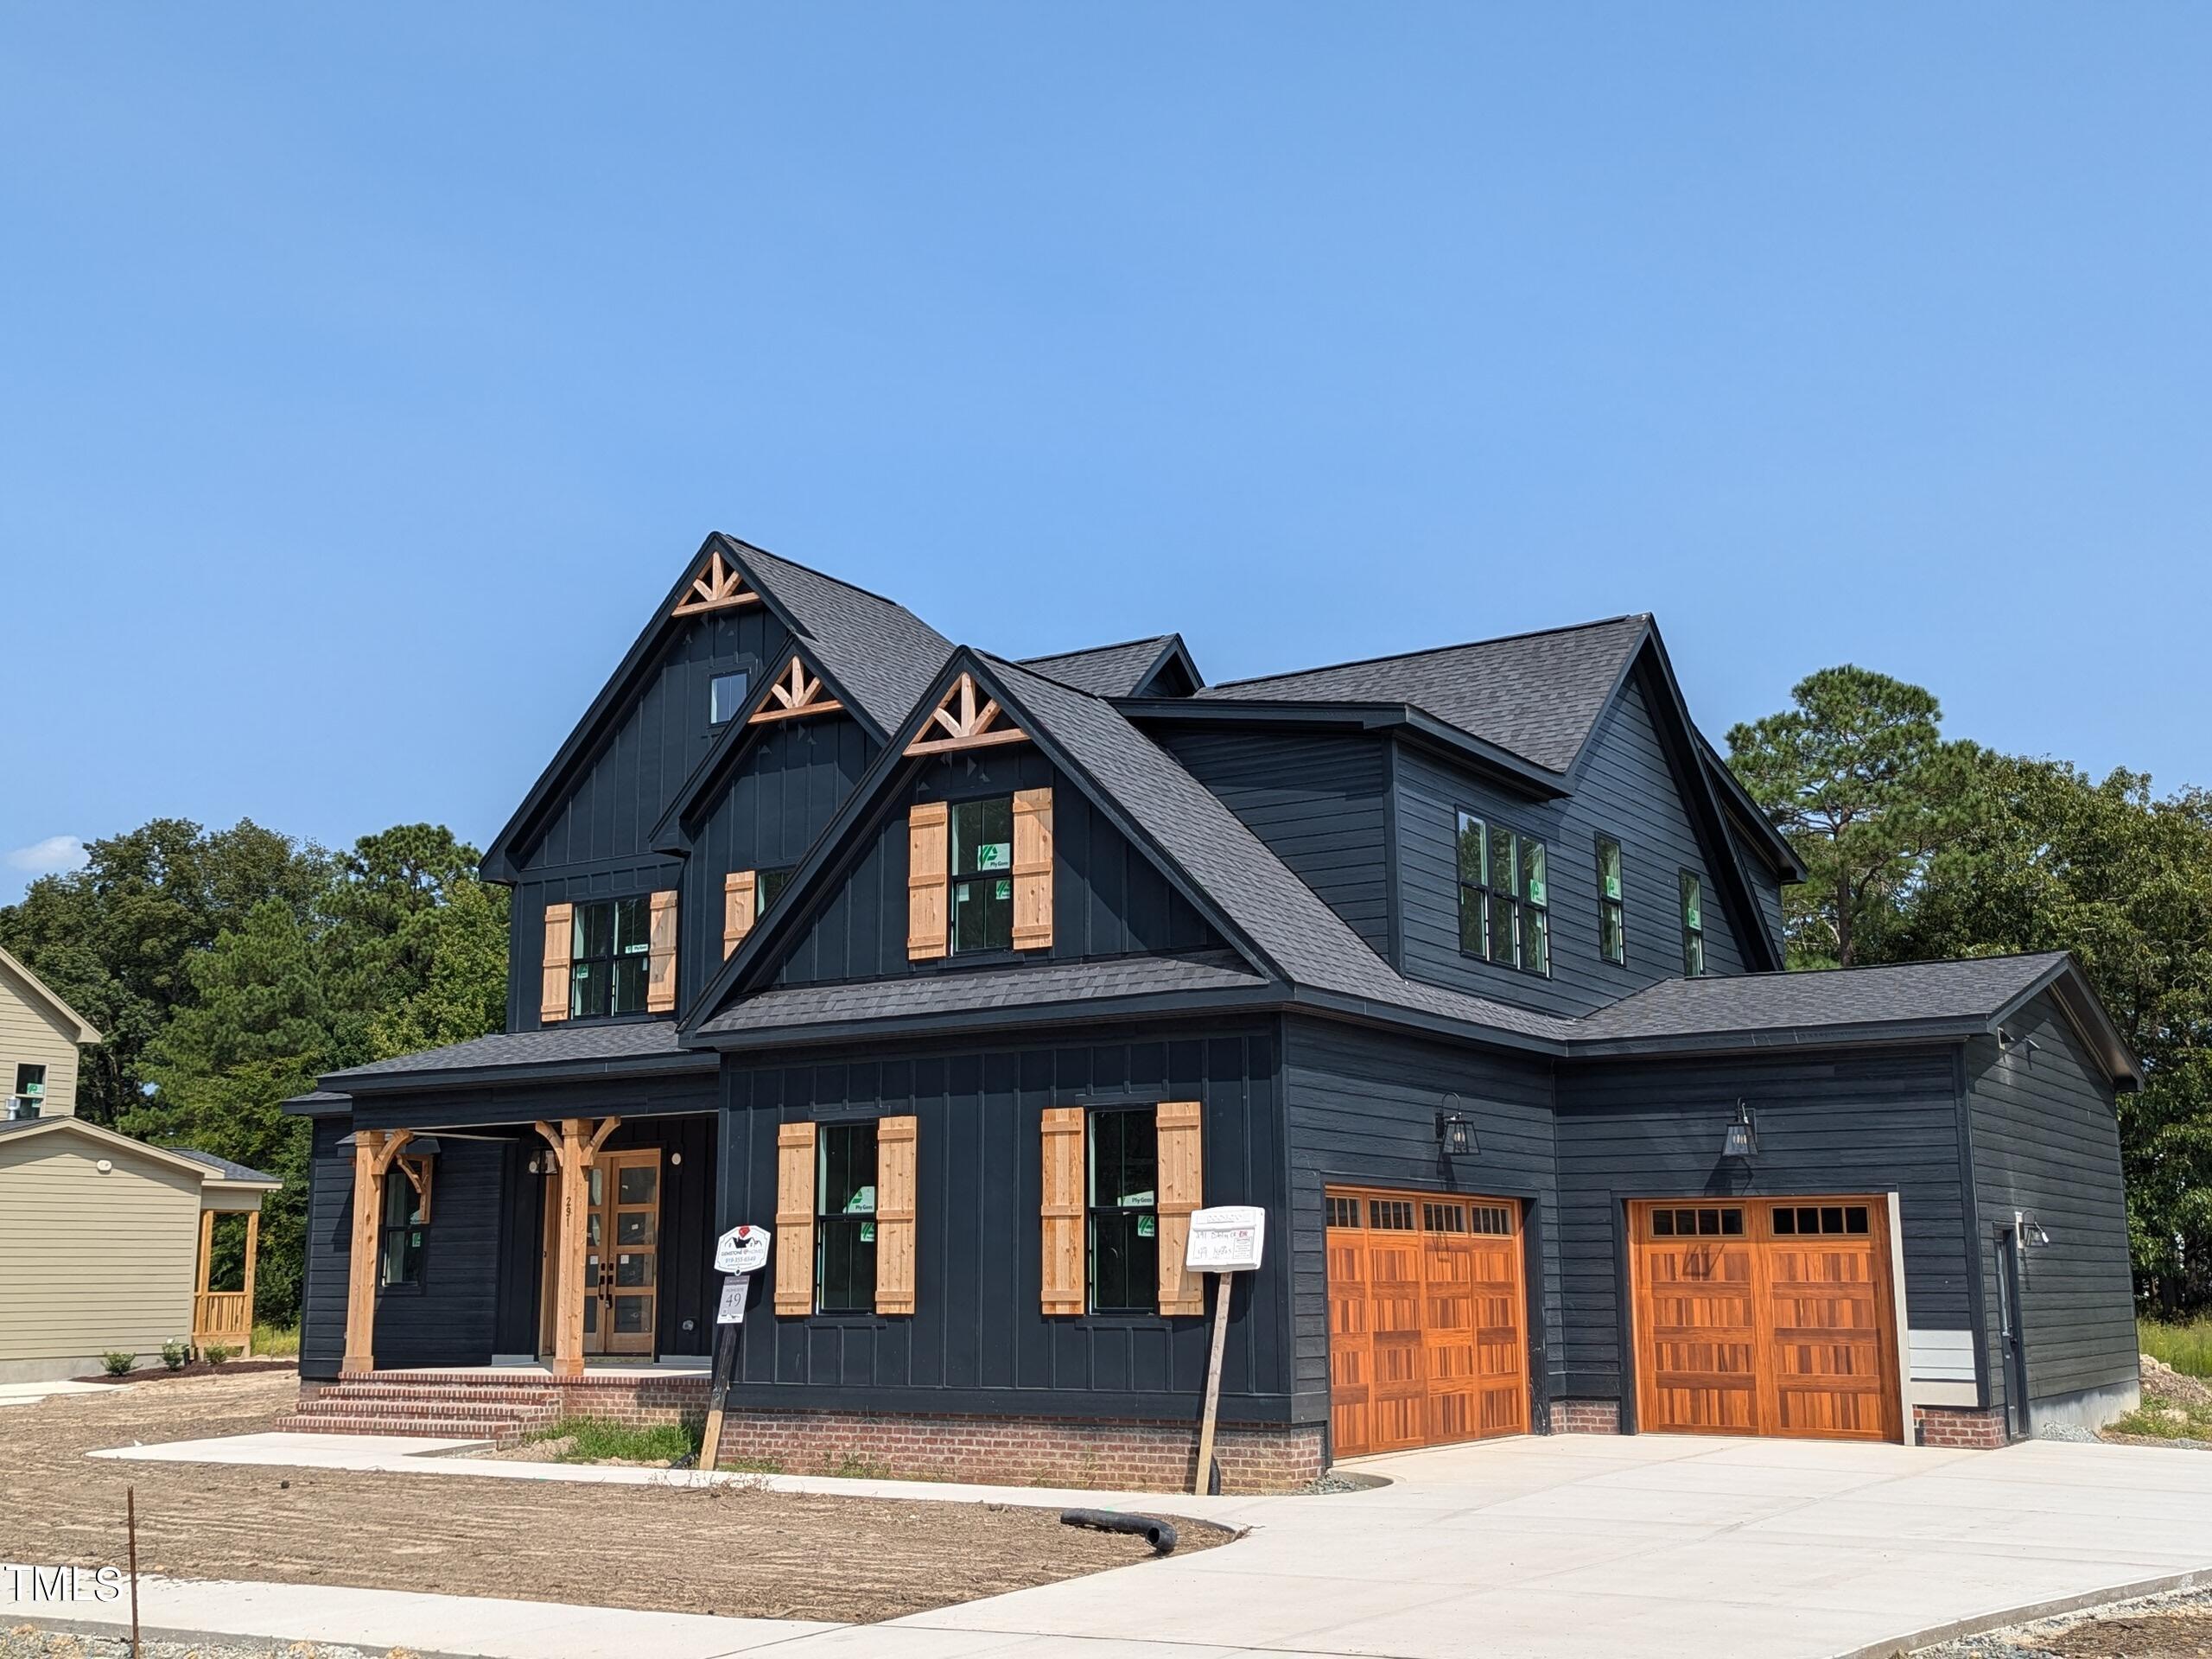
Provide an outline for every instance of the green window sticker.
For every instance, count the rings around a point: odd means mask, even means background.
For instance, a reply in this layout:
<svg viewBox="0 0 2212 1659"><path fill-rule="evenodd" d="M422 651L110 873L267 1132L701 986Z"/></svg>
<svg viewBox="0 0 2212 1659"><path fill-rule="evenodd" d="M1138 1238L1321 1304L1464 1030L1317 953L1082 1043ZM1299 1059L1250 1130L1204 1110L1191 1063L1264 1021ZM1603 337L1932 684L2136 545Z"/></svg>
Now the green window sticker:
<svg viewBox="0 0 2212 1659"><path fill-rule="evenodd" d="M1010 842L994 842L978 843L975 848L975 868L979 871L1010 869L1012 861Z"/></svg>
<svg viewBox="0 0 2212 1659"><path fill-rule="evenodd" d="M1156 1217L1150 1214L1142 1214L1136 1218L1136 1236L1150 1239L1155 1236L1156 1225Z"/></svg>

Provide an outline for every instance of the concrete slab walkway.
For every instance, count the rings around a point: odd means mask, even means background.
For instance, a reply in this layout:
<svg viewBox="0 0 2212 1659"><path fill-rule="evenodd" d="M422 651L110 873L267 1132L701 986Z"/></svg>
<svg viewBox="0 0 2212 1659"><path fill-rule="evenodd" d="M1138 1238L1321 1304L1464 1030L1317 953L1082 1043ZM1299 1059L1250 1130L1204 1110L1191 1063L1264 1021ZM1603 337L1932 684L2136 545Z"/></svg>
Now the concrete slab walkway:
<svg viewBox="0 0 2212 1659"><path fill-rule="evenodd" d="M1253 1528L1243 1542L871 1625L787 1633L773 1649L795 1659L863 1654L896 1659L1080 1653L1092 1659L1205 1659L1266 1653L1455 1659L1471 1651L1542 1659L1634 1653L1646 1659L1861 1656L2115 1592L2212 1576L2212 1454L2039 1441L1995 1452L1656 1436L1532 1438L1368 1460L1356 1467L1389 1478L1378 1490L1315 1497L1198 1498L780 1477L741 1477L784 1490L1057 1505L1070 1499L1172 1510ZM409 1455L423 1442L346 1443L344 1436L256 1436L110 1455L259 1461L451 1473L457 1478L662 1480L668 1473Z"/></svg>

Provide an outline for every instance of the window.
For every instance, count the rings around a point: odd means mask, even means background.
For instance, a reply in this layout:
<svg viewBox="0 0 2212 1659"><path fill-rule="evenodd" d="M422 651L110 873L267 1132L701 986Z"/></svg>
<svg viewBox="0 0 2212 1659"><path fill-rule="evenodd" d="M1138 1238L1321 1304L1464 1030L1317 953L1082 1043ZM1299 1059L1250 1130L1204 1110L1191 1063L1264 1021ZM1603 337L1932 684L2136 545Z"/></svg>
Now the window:
<svg viewBox="0 0 2212 1659"><path fill-rule="evenodd" d="M1359 1202L1357 1198L1331 1195L1327 1198L1327 1225L1333 1228L1356 1228L1359 1226Z"/></svg>
<svg viewBox="0 0 2212 1659"><path fill-rule="evenodd" d="M1370 1199L1369 1203L1370 1227L1375 1230L1413 1230L1414 1224L1413 1203L1406 1200Z"/></svg>
<svg viewBox="0 0 2212 1659"><path fill-rule="evenodd" d="M951 867L950 947L953 953L1011 950L1013 911L1013 799L1010 795L955 804L951 812Z"/></svg>
<svg viewBox="0 0 2212 1659"><path fill-rule="evenodd" d="M1867 1206L1860 1205L1778 1206L1771 1213L1772 1230L1777 1236L1831 1235L1866 1235L1869 1230Z"/></svg>
<svg viewBox="0 0 2212 1659"><path fill-rule="evenodd" d="M741 670L715 675L710 681L710 720L713 724L721 725L734 718L741 710L747 699L749 688L749 672Z"/></svg>
<svg viewBox="0 0 2212 1659"><path fill-rule="evenodd" d="M821 1125L817 1136L819 1169L817 1227L817 1309L824 1313L873 1310L876 1296L877 1126L872 1122Z"/></svg>
<svg viewBox="0 0 2212 1659"><path fill-rule="evenodd" d="M1141 1313L1155 1311L1159 1298L1157 1219L1157 1126L1153 1109L1093 1112L1088 1137L1089 1306L1093 1313Z"/></svg>
<svg viewBox="0 0 2212 1659"><path fill-rule="evenodd" d="M1701 976L1705 970L1705 950L1703 939L1701 882L1698 875L1688 869L1681 873L1681 888L1684 973L1690 976Z"/></svg>
<svg viewBox="0 0 2212 1659"><path fill-rule="evenodd" d="M1460 948L1463 953L1541 975L1550 974L1546 846L1541 841L1485 824L1471 813L1461 810L1457 815Z"/></svg>
<svg viewBox="0 0 2212 1659"><path fill-rule="evenodd" d="M17 1065L16 1075L14 1094L9 1104L8 1116L17 1119L35 1119L41 1115L45 1090L46 1066L41 1064L23 1063Z"/></svg>
<svg viewBox="0 0 2212 1659"><path fill-rule="evenodd" d="M757 913L765 915L788 887L794 872L793 866L776 868L763 868L756 872L756 899Z"/></svg>
<svg viewBox="0 0 2212 1659"><path fill-rule="evenodd" d="M379 1259L380 1286L422 1285L425 1238L428 1221L427 1201L429 1182L427 1172L423 1175L421 1189L396 1162L385 1175Z"/></svg>
<svg viewBox="0 0 2212 1659"><path fill-rule="evenodd" d="M1608 963L1625 964L1624 913L1621 850L1618 842L1601 836L1596 839L1596 866L1599 906L1600 957Z"/></svg>
<svg viewBox="0 0 2212 1659"><path fill-rule="evenodd" d="M578 1019L645 1011L650 945L650 899L639 897L574 905L569 1017Z"/></svg>
<svg viewBox="0 0 2212 1659"><path fill-rule="evenodd" d="M1650 1214L1650 1231L1654 1236L1738 1236L1744 1234L1744 1214L1740 1208L1707 1208L1656 1209Z"/></svg>

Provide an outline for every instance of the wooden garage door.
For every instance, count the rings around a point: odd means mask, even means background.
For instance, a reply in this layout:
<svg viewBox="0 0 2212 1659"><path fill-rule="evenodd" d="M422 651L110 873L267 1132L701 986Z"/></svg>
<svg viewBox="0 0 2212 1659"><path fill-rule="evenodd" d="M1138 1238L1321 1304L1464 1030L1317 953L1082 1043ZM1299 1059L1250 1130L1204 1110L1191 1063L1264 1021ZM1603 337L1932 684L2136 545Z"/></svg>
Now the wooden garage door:
<svg viewBox="0 0 2212 1659"><path fill-rule="evenodd" d="M1520 1212L1514 1200L1330 1188L1326 1237L1334 1452L1342 1458L1527 1431L1528 1393Z"/></svg>
<svg viewBox="0 0 2212 1659"><path fill-rule="evenodd" d="M1878 1197L1824 1197L1715 1202L1710 1199L1630 1204L1639 1426L1646 1430L1897 1440L1903 1433L1886 1201Z"/></svg>

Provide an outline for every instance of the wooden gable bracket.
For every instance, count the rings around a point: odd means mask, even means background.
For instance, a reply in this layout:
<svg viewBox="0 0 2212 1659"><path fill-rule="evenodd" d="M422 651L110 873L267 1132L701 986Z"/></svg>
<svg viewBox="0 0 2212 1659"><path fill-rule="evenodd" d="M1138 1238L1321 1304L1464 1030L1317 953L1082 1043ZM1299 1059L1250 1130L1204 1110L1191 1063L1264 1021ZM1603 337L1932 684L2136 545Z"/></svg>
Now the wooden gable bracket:
<svg viewBox="0 0 2212 1659"><path fill-rule="evenodd" d="M824 694L823 682L819 676L810 674L797 653L770 688L771 699L751 715L747 724L756 724L824 713L842 712L842 704Z"/></svg>
<svg viewBox="0 0 2212 1659"><path fill-rule="evenodd" d="M904 753L908 757L956 752L1028 740L1027 734L1011 722L994 699L979 702L978 690L972 675L963 671Z"/></svg>
<svg viewBox="0 0 2212 1659"><path fill-rule="evenodd" d="M718 549L694 579L688 594L671 612L671 616L681 617L760 602L760 595L749 588L741 575L729 566Z"/></svg>

